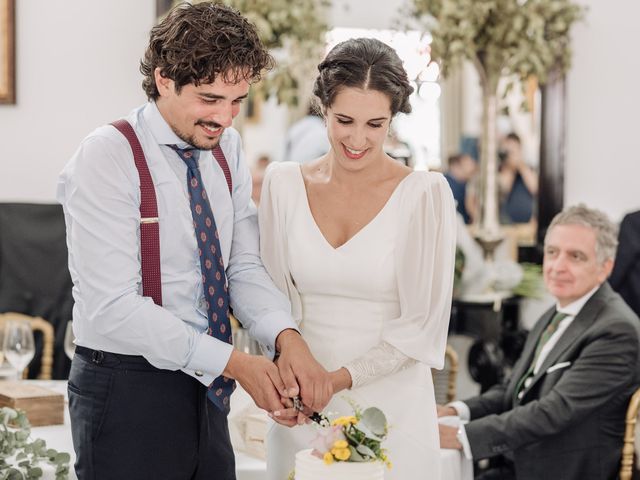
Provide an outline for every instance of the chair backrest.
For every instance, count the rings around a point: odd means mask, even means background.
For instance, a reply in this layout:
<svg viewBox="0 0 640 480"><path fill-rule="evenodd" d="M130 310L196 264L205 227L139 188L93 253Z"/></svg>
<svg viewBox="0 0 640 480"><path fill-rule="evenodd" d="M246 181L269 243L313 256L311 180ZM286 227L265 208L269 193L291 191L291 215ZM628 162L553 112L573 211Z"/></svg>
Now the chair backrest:
<svg viewBox="0 0 640 480"><path fill-rule="evenodd" d="M640 404L640 388L632 395L627 409L625 430L620 473L620 480L631 480L633 476L634 466L635 441L636 427Z"/></svg>
<svg viewBox="0 0 640 480"><path fill-rule="evenodd" d="M456 381L458 370L458 356L454 349L448 344L445 351L445 364L442 370L431 369L433 379L436 402L439 404L445 404L453 401L456 397Z"/></svg>
<svg viewBox="0 0 640 480"><path fill-rule="evenodd" d="M52 378L54 335L54 329L47 321L40 317L35 317L13 312L0 313L0 328L4 328L4 322L12 320L25 320L31 323L31 326L34 331L41 331L43 338L42 360L40 372L37 378L44 380L49 380ZM22 375L26 378L28 370L26 368Z"/></svg>

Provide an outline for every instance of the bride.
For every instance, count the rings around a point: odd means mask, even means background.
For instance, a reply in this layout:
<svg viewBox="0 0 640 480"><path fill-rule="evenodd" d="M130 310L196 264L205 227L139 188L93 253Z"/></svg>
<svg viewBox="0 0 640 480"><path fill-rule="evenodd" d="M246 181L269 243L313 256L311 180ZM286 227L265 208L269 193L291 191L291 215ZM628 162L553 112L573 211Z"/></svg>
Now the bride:
<svg viewBox="0 0 640 480"><path fill-rule="evenodd" d="M442 368L451 303L455 241L455 207L448 184L441 174L413 171L386 155L382 146L395 113L410 113L409 95L413 92L396 51L375 39L352 39L335 46L320 65L314 88L326 122L331 149L325 156L306 164L283 162L270 166L264 181L260 206L261 253L265 265L276 284L291 300L292 312L315 358L330 372L335 395L325 410L328 414L351 415L350 399L363 408L375 406L384 411L391 427L385 445L394 467L385 475L388 480L412 480L429 471L429 478L439 479L439 444L435 402L430 368ZM293 468L295 452L308 447L316 432L312 424L289 429L275 423L268 432L268 480L284 480Z"/></svg>

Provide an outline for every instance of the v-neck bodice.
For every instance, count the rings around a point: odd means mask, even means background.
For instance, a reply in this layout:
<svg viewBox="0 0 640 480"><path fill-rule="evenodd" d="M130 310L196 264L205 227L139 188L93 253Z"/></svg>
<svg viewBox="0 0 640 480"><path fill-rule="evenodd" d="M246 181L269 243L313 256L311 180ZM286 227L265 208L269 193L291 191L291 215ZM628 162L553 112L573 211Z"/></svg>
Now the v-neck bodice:
<svg viewBox="0 0 640 480"><path fill-rule="evenodd" d="M304 302L315 296L337 296L350 299L349 309L357 298L365 303L378 302L397 304L397 294L395 284L393 253L396 240L399 203L399 192L407 182L402 181L375 217L341 246L334 248L328 241L318 226L311 212L302 173L298 170L295 185L290 185L294 190L295 202L299 207L292 211L293 215L287 222L288 236L288 252L292 276Z"/></svg>
<svg viewBox="0 0 640 480"><path fill-rule="evenodd" d="M376 214L365 224L343 243L341 245L335 246L329 241L315 219L312 211L301 167L298 171L299 171L300 184L304 195L309 216L319 235L321 236L328 247L334 250L339 250L353 241L357 241L357 237L365 235L367 229L378 221L379 217L385 215L388 205L394 202L396 195L402 188L403 184L411 175L411 173L406 176L400 181L384 204Z"/></svg>

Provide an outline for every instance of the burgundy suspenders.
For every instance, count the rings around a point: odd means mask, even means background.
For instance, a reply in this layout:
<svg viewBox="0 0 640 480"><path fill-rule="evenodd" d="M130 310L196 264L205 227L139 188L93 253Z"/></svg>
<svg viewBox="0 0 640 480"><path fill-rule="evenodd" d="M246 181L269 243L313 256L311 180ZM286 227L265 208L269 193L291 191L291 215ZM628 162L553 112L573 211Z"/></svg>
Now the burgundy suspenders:
<svg viewBox="0 0 640 480"><path fill-rule="evenodd" d="M159 224L156 193L143 150L135 132L129 123L122 118L110 124L124 135L131 147L133 153L135 165L139 173L141 198L140 207L140 244L143 296L151 297L156 305L162 305L159 228ZM217 145L213 150L213 154L224 173L230 193L232 195L232 180L230 170L222 149Z"/></svg>
<svg viewBox="0 0 640 480"><path fill-rule="evenodd" d="M217 161L223 172L225 176L229 190L230 195L232 195L232 179L228 163L222 150L218 142L212 151L213 155Z"/></svg>

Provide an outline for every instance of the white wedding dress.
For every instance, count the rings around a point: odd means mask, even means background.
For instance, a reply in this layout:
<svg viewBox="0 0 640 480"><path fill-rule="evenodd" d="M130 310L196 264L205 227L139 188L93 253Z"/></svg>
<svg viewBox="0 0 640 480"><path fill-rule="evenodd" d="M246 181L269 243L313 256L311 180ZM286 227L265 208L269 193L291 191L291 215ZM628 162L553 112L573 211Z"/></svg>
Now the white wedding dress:
<svg viewBox="0 0 640 480"><path fill-rule="evenodd" d="M455 248L455 208L448 184L441 174L414 171L402 180L377 216L342 246L334 249L324 238L310 211L300 165L296 163L279 163L271 166L264 180L260 209L261 253L266 267L277 285L291 299L293 315L315 358L329 371L345 366L353 377L352 389L338 393L324 411L331 417L353 414L347 398L364 408L375 405L386 414L390 428L385 445L393 467L385 473L386 480L440 479L439 438L433 387L429 368L442 368L450 312ZM309 447L317 432L314 424L288 429L273 423L267 435L267 480L285 480L293 468L295 452Z"/></svg>

